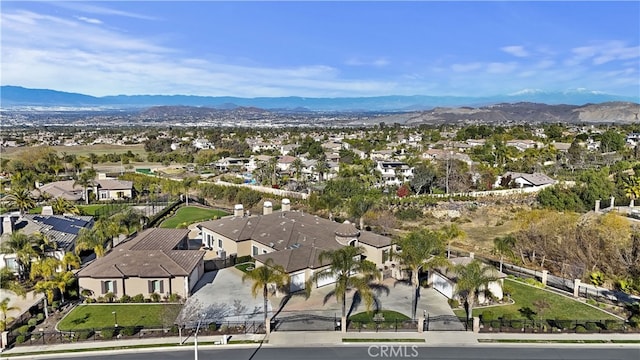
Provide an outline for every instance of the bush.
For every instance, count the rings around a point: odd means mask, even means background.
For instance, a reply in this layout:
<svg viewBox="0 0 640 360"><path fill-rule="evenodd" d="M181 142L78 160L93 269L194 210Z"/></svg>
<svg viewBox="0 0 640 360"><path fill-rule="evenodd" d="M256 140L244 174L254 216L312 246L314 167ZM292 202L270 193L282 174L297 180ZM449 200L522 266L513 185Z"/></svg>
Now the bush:
<svg viewBox="0 0 640 360"><path fill-rule="evenodd" d="M208 325L208 329L211 331L216 331L218 328L217 323L211 323Z"/></svg>
<svg viewBox="0 0 640 360"><path fill-rule="evenodd" d="M628 319L631 326L636 328L640 327L640 315L637 314L632 316Z"/></svg>
<svg viewBox="0 0 640 360"><path fill-rule="evenodd" d="M596 322L587 322L585 325L585 329L592 332L594 331L598 331L600 328Z"/></svg>
<svg viewBox="0 0 640 360"><path fill-rule="evenodd" d="M248 262L252 262L253 259L252 258L250 255L248 255L244 256L238 257L236 263L239 264Z"/></svg>
<svg viewBox="0 0 640 360"><path fill-rule="evenodd" d="M32 318L28 320L28 326L31 327L35 327L33 326L37 325L38 321L36 318Z"/></svg>
<svg viewBox="0 0 640 360"><path fill-rule="evenodd" d="M528 278L523 281L527 284L540 288L544 288L545 286L543 283L533 278Z"/></svg>
<svg viewBox="0 0 640 360"><path fill-rule="evenodd" d="M459 301L455 299L449 299L448 302L451 308L458 308L460 305Z"/></svg>
<svg viewBox="0 0 640 360"><path fill-rule="evenodd" d="M151 301L156 303L160 301L161 297L161 295L157 293L153 292L155 293L150 294L150 297Z"/></svg>
<svg viewBox="0 0 640 360"><path fill-rule="evenodd" d="M58 301L53 301L51 304L51 308L55 310L59 308L60 306L60 302Z"/></svg>
<svg viewBox="0 0 640 360"><path fill-rule="evenodd" d="M604 324L604 328L607 330L621 330L622 328L622 324L620 321L616 320L608 319L610 320L605 320Z"/></svg>
<svg viewBox="0 0 640 360"><path fill-rule="evenodd" d="M131 302L132 299L131 296L125 294L123 295L122 295L119 301L121 303L127 303Z"/></svg>
<svg viewBox="0 0 640 360"><path fill-rule="evenodd" d="M180 302L181 298L181 296L180 295L175 293L171 293L167 298L168 301L171 302Z"/></svg>
<svg viewBox="0 0 640 360"><path fill-rule="evenodd" d="M577 333L584 333L588 332L586 328L585 327L585 326L579 324L579 325L576 326L575 331Z"/></svg>
<svg viewBox="0 0 640 360"><path fill-rule="evenodd" d="M18 334L23 335L28 334L30 330L30 326L29 325L25 325L18 327L17 330L16 330Z"/></svg>
<svg viewBox="0 0 640 360"><path fill-rule="evenodd" d="M405 221L414 221L422 217L423 215L422 210L414 208L410 208L408 209L401 209L395 212L394 215L397 219Z"/></svg>
<svg viewBox="0 0 640 360"><path fill-rule="evenodd" d="M78 339L81 340L86 340L93 336L94 334L93 330L82 330L84 331L79 331L75 333Z"/></svg>
<svg viewBox="0 0 640 360"><path fill-rule="evenodd" d="M115 330L111 329L105 329L101 331L101 337L106 340L109 340L113 338L115 334Z"/></svg>
<svg viewBox="0 0 640 360"><path fill-rule="evenodd" d="M127 326L122 329L121 334L127 336L131 336L135 334L137 329L136 328L135 326Z"/></svg>
<svg viewBox="0 0 640 360"><path fill-rule="evenodd" d="M96 301L96 299L90 298L85 298L85 303L89 304L97 302Z"/></svg>
<svg viewBox="0 0 640 360"><path fill-rule="evenodd" d="M228 327L227 325L223 325L221 326L219 331L223 333L227 333L228 331Z"/></svg>
<svg viewBox="0 0 640 360"><path fill-rule="evenodd" d="M597 302L595 300L591 299L587 299L586 302L588 304L593 306L597 306Z"/></svg>
<svg viewBox="0 0 640 360"><path fill-rule="evenodd" d="M554 322L556 327L562 330L570 328L573 322L572 320L569 320L565 318L556 318Z"/></svg>
<svg viewBox="0 0 640 360"><path fill-rule="evenodd" d="M26 340L26 336L24 335L20 335L16 337L16 343L20 344L25 342Z"/></svg>
<svg viewBox="0 0 640 360"><path fill-rule="evenodd" d="M143 294L138 294L132 297L132 301L135 303L143 303L145 302L145 298Z"/></svg>
<svg viewBox="0 0 640 360"><path fill-rule="evenodd" d="M486 310L482 312L481 317L481 318L484 323L488 323L497 319L496 315L491 311L490 310Z"/></svg>
<svg viewBox="0 0 640 360"><path fill-rule="evenodd" d="M179 331L179 330L178 326L174 324L174 325L171 326L169 330L172 333L178 333Z"/></svg>
<svg viewBox="0 0 640 360"><path fill-rule="evenodd" d="M38 313L36 316L36 318L38 322L43 321L45 317L44 314L45 313Z"/></svg>

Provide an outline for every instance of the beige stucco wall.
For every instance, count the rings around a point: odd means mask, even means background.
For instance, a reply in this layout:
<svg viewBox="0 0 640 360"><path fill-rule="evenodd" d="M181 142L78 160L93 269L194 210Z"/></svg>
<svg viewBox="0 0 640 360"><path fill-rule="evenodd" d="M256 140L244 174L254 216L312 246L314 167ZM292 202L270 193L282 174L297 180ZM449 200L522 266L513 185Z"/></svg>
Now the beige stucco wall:
<svg viewBox="0 0 640 360"><path fill-rule="evenodd" d="M364 255L366 256L367 260L374 262L378 267L378 268L382 268L384 264L382 260L383 256L383 250L390 250L391 246L387 246L382 248L378 248L359 242L359 244L363 247L365 251Z"/></svg>
<svg viewBox="0 0 640 360"><path fill-rule="evenodd" d="M79 286L81 290L86 289L93 291L93 298L97 298L104 295L102 292L102 281L111 281L115 280L117 283L115 295L119 298L124 294L126 294L133 297L138 294L142 294L146 298L150 297L148 281L153 280L164 280L163 287L164 292L160 293L162 297L170 295L170 288L171 292L179 295L183 298L187 298L188 294L185 290L185 277L177 277L172 279L166 278L136 278L121 279L117 278L113 279L97 279L82 277L78 279ZM172 284L168 284L170 280Z"/></svg>
<svg viewBox="0 0 640 360"><path fill-rule="evenodd" d="M224 250L228 256L231 254L238 254L238 256L244 256L238 252L238 244L233 240L219 234L211 230L206 228L202 228L202 238L205 239L207 234L211 235L213 238L213 243L212 243L214 251ZM222 239L223 245L221 249L218 245L218 239Z"/></svg>

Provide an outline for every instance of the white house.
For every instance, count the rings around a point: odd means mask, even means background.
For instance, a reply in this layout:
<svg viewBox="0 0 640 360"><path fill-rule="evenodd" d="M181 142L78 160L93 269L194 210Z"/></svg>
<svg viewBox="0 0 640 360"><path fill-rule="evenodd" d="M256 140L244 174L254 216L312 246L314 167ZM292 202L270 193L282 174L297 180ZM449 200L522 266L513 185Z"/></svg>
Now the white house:
<svg viewBox="0 0 640 360"><path fill-rule="evenodd" d="M432 270L429 274L428 282L432 284L433 288L449 299L459 299L456 290L457 275L452 270L443 268ZM503 273L492 267L490 274L498 280L488 283L488 290L492 296L498 299L503 299L503 284L506 274ZM450 259L451 265L468 265L473 259L473 257L460 257ZM485 289L480 289L479 295L477 301L478 304L486 303L488 300L483 290Z"/></svg>
<svg viewBox="0 0 640 360"><path fill-rule="evenodd" d="M383 185L387 186L392 185L400 185L409 180L413 178L413 172L414 168L403 162L395 161L378 161L376 168L382 174L383 180Z"/></svg>

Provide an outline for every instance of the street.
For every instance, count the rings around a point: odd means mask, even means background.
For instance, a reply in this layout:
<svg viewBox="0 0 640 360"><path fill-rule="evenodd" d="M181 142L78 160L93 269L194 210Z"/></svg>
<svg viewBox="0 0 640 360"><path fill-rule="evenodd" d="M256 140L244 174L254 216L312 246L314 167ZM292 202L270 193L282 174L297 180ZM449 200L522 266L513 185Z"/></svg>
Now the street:
<svg viewBox="0 0 640 360"><path fill-rule="evenodd" d="M545 359L580 360L637 360L640 356L640 347L634 346L621 347L614 345L610 347L595 347L587 344L581 345L560 346L545 344L491 346L477 347L431 347L408 344L390 344L371 343L370 345L284 348L280 347L259 346L247 348L233 348L217 349L201 347L198 354L199 360L214 359L255 360L312 360L319 359L346 360L375 358L390 359L411 359L450 360L455 359L464 360L541 360ZM117 359L134 360L152 358L156 360L178 360L194 358L193 347L179 350L165 349L126 351L118 351L95 353L62 354L31 357L39 359L52 359L89 358L97 360Z"/></svg>

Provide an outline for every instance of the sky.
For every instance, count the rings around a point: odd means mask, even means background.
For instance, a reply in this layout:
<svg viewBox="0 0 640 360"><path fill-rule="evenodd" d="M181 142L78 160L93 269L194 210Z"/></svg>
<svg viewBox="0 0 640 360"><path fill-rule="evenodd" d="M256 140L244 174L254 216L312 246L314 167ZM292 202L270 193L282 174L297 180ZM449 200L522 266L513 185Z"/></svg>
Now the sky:
<svg viewBox="0 0 640 360"><path fill-rule="evenodd" d="M514 1L392 1L282 1L278 2L212 1L19 1L3 0L0 4L0 84L74 92L95 96L147 94L258 97L300 96L305 97L351 97L391 95L488 96L533 91L592 91L640 98L640 2Z"/></svg>

